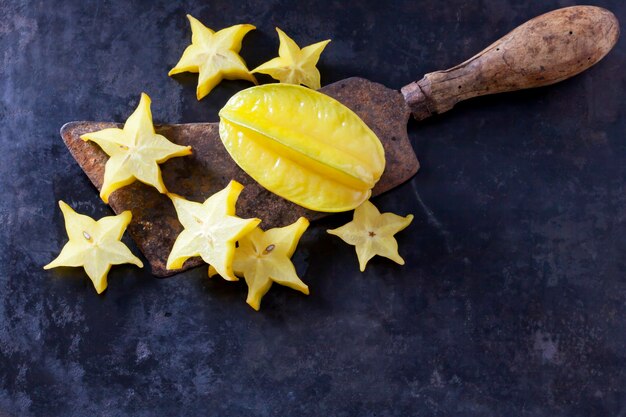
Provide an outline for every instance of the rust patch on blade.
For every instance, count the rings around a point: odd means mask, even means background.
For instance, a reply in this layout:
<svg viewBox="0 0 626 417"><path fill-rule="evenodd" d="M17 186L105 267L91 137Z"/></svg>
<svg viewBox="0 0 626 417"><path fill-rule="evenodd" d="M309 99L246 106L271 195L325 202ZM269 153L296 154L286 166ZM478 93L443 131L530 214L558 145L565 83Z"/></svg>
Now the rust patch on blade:
<svg viewBox="0 0 626 417"><path fill-rule="evenodd" d="M314 220L330 214L308 210L292 203L266 190L238 167L224 148L219 137L217 122L155 126L156 131L175 143L193 147L193 155L174 158L160 165L166 189L190 200L202 202L211 195L225 187L232 178L246 186L237 203L237 215L243 218L257 217L263 220L261 224L264 229L290 224L302 216ZM321 91L337 99L357 113L379 137L384 147L387 162L385 172L373 190L374 196L405 182L417 172L419 165L407 136L406 128L409 112L400 93L366 80L351 78L325 87ZM109 200L110 205L117 214L130 209L133 217L128 229L130 235L149 262L154 275L160 277L169 276L202 263L200 258L190 258L180 270L169 270L165 268L168 255L176 238L182 229L170 200L155 189L137 181L112 193ZM70 152L95 186L100 190L108 157L95 143L82 141L79 135L111 127L122 127L121 124L105 122L71 122L62 127L61 134Z"/></svg>
<svg viewBox="0 0 626 417"><path fill-rule="evenodd" d="M352 110L368 125L381 141L385 151L386 165L385 170L379 181L373 189L373 196L378 195L399 185L411 178L419 169L419 163L407 134L407 125L410 115L410 110L400 92L362 78L353 77L323 87L320 91L336 99Z"/></svg>

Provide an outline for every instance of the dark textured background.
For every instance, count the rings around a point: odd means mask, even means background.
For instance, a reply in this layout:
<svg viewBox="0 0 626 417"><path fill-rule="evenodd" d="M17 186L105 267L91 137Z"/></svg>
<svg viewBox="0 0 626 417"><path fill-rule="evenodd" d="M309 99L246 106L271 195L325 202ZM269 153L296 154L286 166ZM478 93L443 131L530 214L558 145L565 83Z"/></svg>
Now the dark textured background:
<svg viewBox="0 0 626 417"><path fill-rule="evenodd" d="M80 269L41 270L61 250L66 238L57 201L61 198L81 212L97 217L111 213L63 145L58 130L68 120L126 120L143 90L152 96L155 122L217 121L217 111L232 94L250 84L226 81L200 103L195 100L196 76L166 77L191 38L185 13L191 13L214 29L246 21L259 27L245 38L242 54L252 68L275 55L278 43L273 27L278 24L302 46L332 37L320 64L324 84L351 76L361 76L397 88L430 71L454 66L528 18L574 1L434 0L325 2L239 1L30 1L0 0L0 385L0 416L195 416L626 416L626 121L624 107L626 49L623 39L603 62L582 75L552 87L473 100L440 117L408 127L423 168L411 182L374 200L383 210L415 214L415 221L397 238L408 265L401 267L385 260L373 260L365 273L359 273L353 248L324 232L349 220L347 213L311 225L294 257L299 273L312 290L309 298L276 285L265 298L258 314L245 304L245 284L206 279L206 266L163 281L133 267L115 267L109 275L109 289L99 297ZM590 1L609 8L626 22L626 4L620 0Z"/></svg>

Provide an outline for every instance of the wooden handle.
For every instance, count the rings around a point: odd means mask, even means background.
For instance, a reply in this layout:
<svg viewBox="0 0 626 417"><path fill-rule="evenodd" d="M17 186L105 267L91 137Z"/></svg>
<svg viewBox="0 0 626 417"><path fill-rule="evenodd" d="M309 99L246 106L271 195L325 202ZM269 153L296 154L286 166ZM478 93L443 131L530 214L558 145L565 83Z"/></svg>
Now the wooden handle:
<svg viewBox="0 0 626 417"><path fill-rule="evenodd" d="M595 6L575 6L556 10L537 17L525 23L468 60L450 69L427 74L420 80L403 87L401 91L415 118L419 120L450 110L457 102L470 98L484 95L549 85L573 76L587 69L602 59L614 46L619 36L619 24L616 18L610 11Z"/></svg>

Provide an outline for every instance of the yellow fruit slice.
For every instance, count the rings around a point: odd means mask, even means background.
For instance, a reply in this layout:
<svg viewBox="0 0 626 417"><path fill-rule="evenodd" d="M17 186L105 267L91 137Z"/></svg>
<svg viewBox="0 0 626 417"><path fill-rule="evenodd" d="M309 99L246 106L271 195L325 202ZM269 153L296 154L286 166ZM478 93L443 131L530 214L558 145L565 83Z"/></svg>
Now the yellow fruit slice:
<svg viewBox="0 0 626 417"><path fill-rule="evenodd" d="M369 200L355 209L352 221L336 229L326 231L339 237L347 243L355 246L361 272L364 271L369 260L376 255L386 257L403 266L405 262L398 252L398 245L394 235L409 226L414 216L410 214L404 217L391 213L381 213Z"/></svg>
<svg viewBox="0 0 626 417"><path fill-rule="evenodd" d="M220 112L220 137L226 148L237 164L264 187L284 198L312 210L331 212L347 211L356 207L368 199L374 186L384 171L385 163L384 151L380 140L355 113L337 101L323 94L300 86L284 84L271 84L246 89L233 96Z"/></svg>
<svg viewBox="0 0 626 417"><path fill-rule="evenodd" d="M256 28L252 25L246 24L240 24L229 27L216 32L205 26L191 15L187 15L191 26L192 34L192 43L185 50L176 66L169 71L168 76L184 72L200 73L196 92L198 101L206 96L212 89L224 79L232 80L239 79L247 80L256 84L256 79L248 70L244 61L239 54L242 44L243 37L250 31Z"/></svg>
<svg viewBox="0 0 626 417"><path fill-rule="evenodd" d="M243 189L242 185L235 181L231 181L226 188L209 197L204 203L189 201L179 196L169 194L173 203L179 220L184 228L177 238L169 255L166 267L168 269L177 269L182 267L185 261L191 257L199 256L207 263L213 266L221 276L228 280L236 281L232 265L235 252L235 242L250 232L260 223L260 219L241 219L235 215L235 205L239 195Z"/></svg>
<svg viewBox="0 0 626 417"><path fill-rule="evenodd" d="M192 153L191 147L178 145L171 142L165 137L155 133L150 107L151 103L150 97L146 94L142 93L138 106L125 123L123 129L115 128L109 128L81 135L81 139L85 141L92 141L98 144L110 157L105 166L105 171L100 196L106 204L111 193L138 180L154 187L161 193L166 193L167 191L162 179L159 164L173 157L184 156Z"/></svg>
<svg viewBox="0 0 626 417"><path fill-rule="evenodd" d="M88 216L77 213L63 201L58 202L64 217L67 235L69 239L56 259L44 266L44 270L62 266L75 267L83 267L93 284L98 294L102 293L107 287L107 275L112 265L128 263L143 267L141 260L132 254L126 245L120 240L132 217L131 212L127 210L116 216L108 216L96 221Z"/></svg>
<svg viewBox="0 0 626 417"><path fill-rule="evenodd" d="M301 84L316 90L320 88L320 73L316 66L322 52L330 40L321 41L300 49L296 43L280 29L276 28L278 33L280 42L279 51L279 56L259 66L251 71L267 74L283 83L294 84L298 85Z"/></svg>
<svg viewBox="0 0 626 417"><path fill-rule="evenodd" d="M243 276L248 286L248 294L246 302L253 308L258 311L260 307L261 300L275 282L301 292L308 295L309 291L308 287L297 275L295 267L290 260L302 235L308 227L309 221L301 216L297 221L287 226L264 231L258 227L240 239L236 248L233 264L234 273L238 276ZM217 269L209 267L209 277L217 273Z"/></svg>

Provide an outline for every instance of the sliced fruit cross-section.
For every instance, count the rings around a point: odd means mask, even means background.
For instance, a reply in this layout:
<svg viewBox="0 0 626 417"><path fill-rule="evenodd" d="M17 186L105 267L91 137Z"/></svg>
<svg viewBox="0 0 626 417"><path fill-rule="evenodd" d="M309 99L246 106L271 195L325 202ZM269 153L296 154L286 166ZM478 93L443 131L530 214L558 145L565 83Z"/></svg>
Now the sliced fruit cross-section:
<svg viewBox="0 0 626 417"><path fill-rule="evenodd" d="M116 128L109 128L81 135L81 139L85 141L92 141L98 144L110 157L106 164L100 196L104 202L108 203L109 196L116 190L132 183L136 180L155 187L160 193L166 193L167 191L162 178L159 164L173 157L189 155L192 151L190 146L183 146L172 143L165 137L156 133L153 125L150 107L151 101L147 94L142 93L139 105L127 120L122 129Z"/></svg>
<svg viewBox="0 0 626 417"><path fill-rule="evenodd" d="M237 199L244 187L236 181L231 181L227 187L208 198L204 203L193 202L172 194L170 196L176 210L179 220L185 229L177 237L167 261L166 269L176 269L181 268L186 260L191 257L199 256L207 263L213 266L221 276L228 280L236 281L232 266L235 249L235 242L251 231L260 223L260 219L241 219L235 215L235 206Z"/></svg>
<svg viewBox="0 0 626 417"><path fill-rule="evenodd" d="M111 266L120 264L129 263L143 267L141 260L132 254L126 245L120 240L126 228L131 221L132 215L130 211L125 211L118 215L103 217L97 221L88 216L77 213L63 201L58 202L64 217L66 230L69 239L56 259L44 266L44 270L61 266L76 267L83 267L93 284L98 294L102 292L107 288L107 275Z"/></svg>

